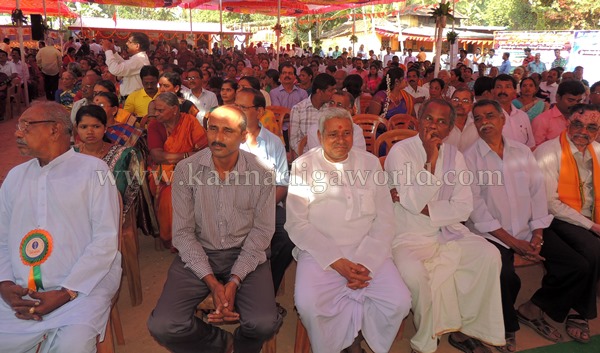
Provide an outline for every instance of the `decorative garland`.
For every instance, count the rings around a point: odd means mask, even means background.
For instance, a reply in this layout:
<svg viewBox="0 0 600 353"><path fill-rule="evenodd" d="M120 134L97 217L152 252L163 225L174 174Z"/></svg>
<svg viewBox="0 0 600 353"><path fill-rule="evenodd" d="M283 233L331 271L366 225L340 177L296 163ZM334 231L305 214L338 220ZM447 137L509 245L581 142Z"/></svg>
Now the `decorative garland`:
<svg viewBox="0 0 600 353"><path fill-rule="evenodd" d="M11 14L11 20L13 25L17 25L20 23L26 25L27 25L28 21L27 17L25 16L24 15L21 9L14 9Z"/></svg>
<svg viewBox="0 0 600 353"><path fill-rule="evenodd" d="M384 109L380 117L385 119L386 116L388 111L391 98L391 87L390 89L391 83L391 79L389 73L387 73L386 76L386 83L387 87L386 92L386 101L384 107Z"/></svg>

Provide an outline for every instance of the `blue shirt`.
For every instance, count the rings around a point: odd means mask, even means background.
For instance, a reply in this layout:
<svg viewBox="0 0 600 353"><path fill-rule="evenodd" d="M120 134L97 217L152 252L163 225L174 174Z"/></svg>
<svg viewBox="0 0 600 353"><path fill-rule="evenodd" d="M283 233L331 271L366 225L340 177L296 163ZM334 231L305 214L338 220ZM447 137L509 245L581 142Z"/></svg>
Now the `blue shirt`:
<svg viewBox="0 0 600 353"><path fill-rule="evenodd" d="M545 71L546 71L546 67L545 63L541 62L537 63L537 65L535 61L530 63L529 62L528 69L530 72L531 73L536 73L540 74Z"/></svg>
<svg viewBox="0 0 600 353"><path fill-rule="evenodd" d="M251 148L247 142L240 145L240 149L252 153L265 163L267 168L274 169L276 177L276 186L287 186L289 183L289 177L287 159L285 148L280 138L265 128L262 127L257 138L257 146Z"/></svg>
<svg viewBox="0 0 600 353"><path fill-rule="evenodd" d="M510 60L504 60L499 68L499 74L510 74L511 65L509 61Z"/></svg>
<svg viewBox="0 0 600 353"><path fill-rule="evenodd" d="M305 99L309 97L306 91L294 85L292 91L288 93L284 88L282 84L276 88L271 90L269 94L271 98L271 105L276 106L282 106L291 109L295 105Z"/></svg>

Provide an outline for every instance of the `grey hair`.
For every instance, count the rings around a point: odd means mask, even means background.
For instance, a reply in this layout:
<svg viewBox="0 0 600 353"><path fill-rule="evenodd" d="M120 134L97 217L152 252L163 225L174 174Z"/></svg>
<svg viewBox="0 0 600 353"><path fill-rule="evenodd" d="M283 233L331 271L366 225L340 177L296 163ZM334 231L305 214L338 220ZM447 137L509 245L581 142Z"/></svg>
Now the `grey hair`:
<svg viewBox="0 0 600 353"><path fill-rule="evenodd" d="M437 98L435 99L430 99L424 102L419 110L418 117L419 120L423 118L423 115L426 110L429 106L430 104L435 103L449 108L450 110L450 126L453 127L456 119L456 111L454 107L446 100L444 99Z"/></svg>
<svg viewBox="0 0 600 353"><path fill-rule="evenodd" d="M331 119L336 118L348 119L352 124L353 122L352 117L346 109L334 107L330 107L325 109L320 112L319 123L319 130L321 134L324 134L324 128L325 122Z"/></svg>
<svg viewBox="0 0 600 353"><path fill-rule="evenodd" d="M157 96L154 98L160 100L165 103L169 106L173 107L174 106L179 106L179 99L175 93L171 92L165 92L161 93Z"/></svg>
<svg viewBox="0 0 600 353"><path fill-rule="evenodd" d="M63 125L65 129L64 131L66 135L71 135L73 131L73 124L70 118L70 114L63 105L56 102L48 101L42 101L38 102L34 102L30 109L35 107L43 111L46 119L49 120L55 121Z"/></svg>
<svg viewBox="0 0 600 353"><path fill-rule="evenodd" d="M472 112L474 112L476 108L478 108L484 106L493 106L496 111L500 114L504 114L503 108L501 106L498 102L494 100L484 99L476 102L473 107Z"/></svg>

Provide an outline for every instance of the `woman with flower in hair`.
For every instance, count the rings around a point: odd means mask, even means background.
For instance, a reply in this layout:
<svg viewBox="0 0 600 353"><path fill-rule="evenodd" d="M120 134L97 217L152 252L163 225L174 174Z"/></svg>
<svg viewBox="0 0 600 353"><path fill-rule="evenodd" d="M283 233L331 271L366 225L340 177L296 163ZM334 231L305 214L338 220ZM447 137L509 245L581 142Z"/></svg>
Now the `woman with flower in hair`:
<svg viewBox="0 0 600 353"><path fill-rule="evenodd" d="M378 92L374 96L366 112L369 114L379 115L387 119L397 114L409 114L415 117L413 97L403 90L407 85L404 76L404 71L399 68L392 68L387 72L378 88Z"/></svg>

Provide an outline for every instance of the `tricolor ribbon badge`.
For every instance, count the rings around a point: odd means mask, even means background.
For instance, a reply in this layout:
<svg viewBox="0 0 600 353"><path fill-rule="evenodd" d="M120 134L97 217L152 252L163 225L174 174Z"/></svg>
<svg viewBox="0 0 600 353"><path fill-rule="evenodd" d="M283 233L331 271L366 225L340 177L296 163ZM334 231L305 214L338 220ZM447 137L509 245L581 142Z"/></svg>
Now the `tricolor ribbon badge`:
<svg viewBox="0 0 600 353"><path fill-rule="evenodd" d="M28 288L35 291L43 289L42 275L40 265L46 261L51 254L53 246L52 241L52 237L48 231L41 229L34 229L25 235L20 244L20 256L23 263L31 268L28 280Z"/></svg>

